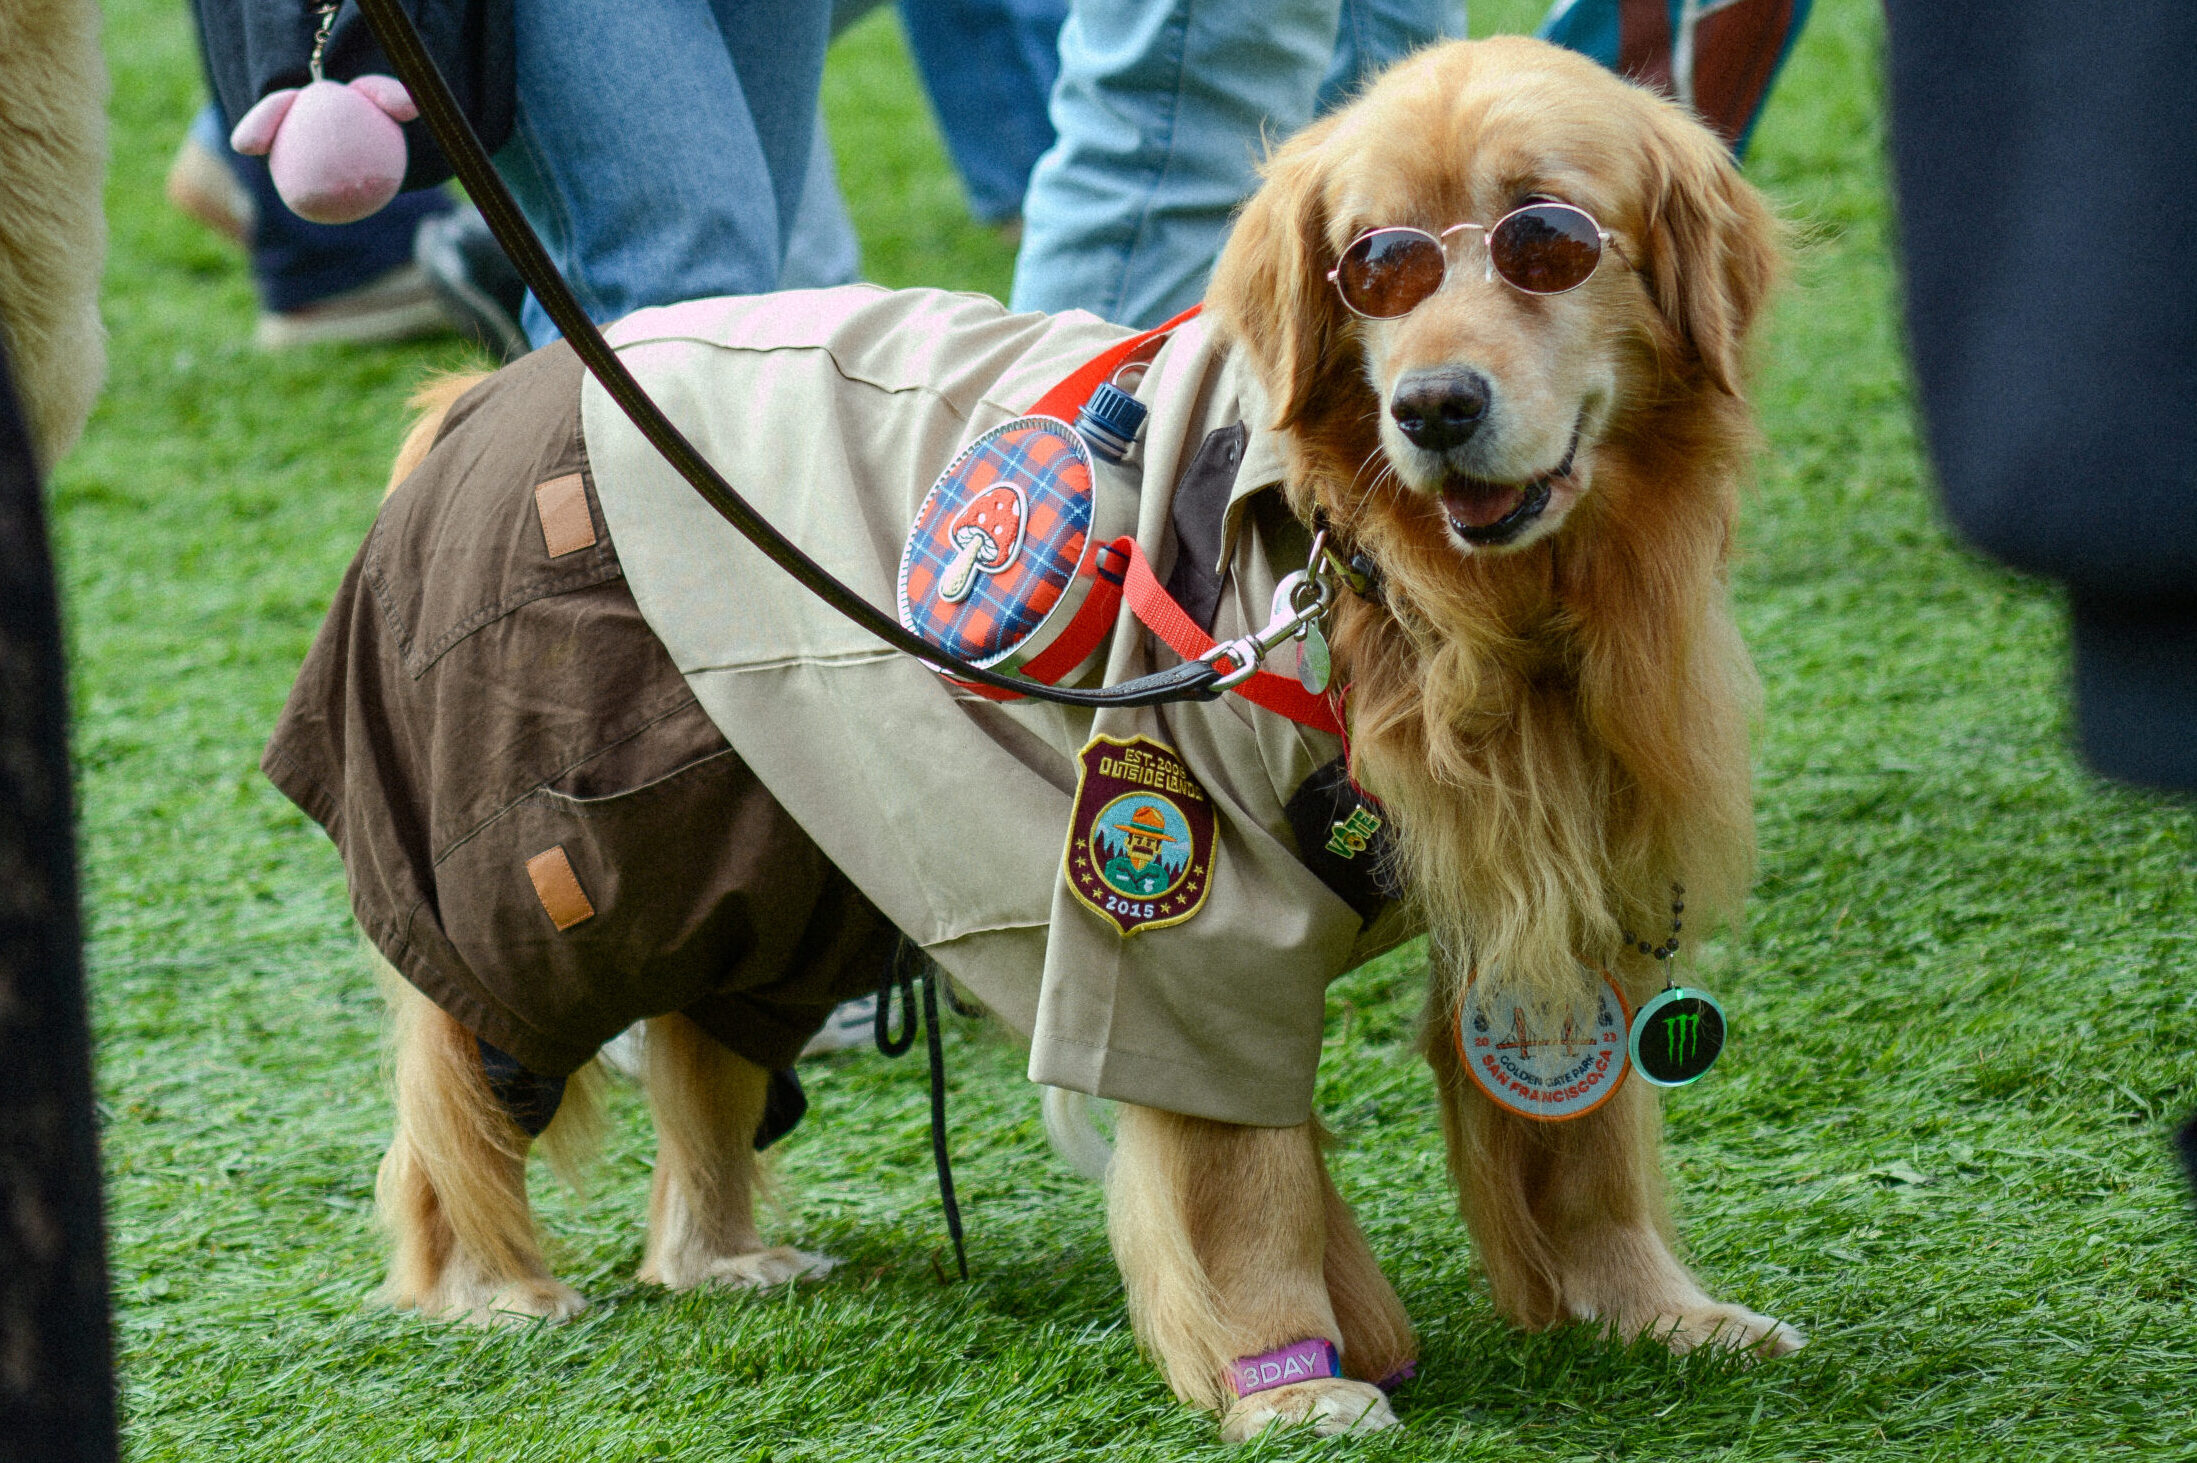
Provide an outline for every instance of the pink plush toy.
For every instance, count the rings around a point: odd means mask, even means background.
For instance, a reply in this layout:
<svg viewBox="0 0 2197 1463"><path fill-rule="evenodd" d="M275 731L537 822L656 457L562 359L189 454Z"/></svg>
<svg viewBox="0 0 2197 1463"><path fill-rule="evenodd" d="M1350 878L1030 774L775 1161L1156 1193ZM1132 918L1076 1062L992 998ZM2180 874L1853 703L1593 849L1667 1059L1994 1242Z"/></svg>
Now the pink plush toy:
<svg viewBox="0 0 2197 1463"><path fill-rule="evenodd" d="M280 198L300 217L323 224L350 223L371 215L387 204L399 189L407 169L407 146L399 124L414 119L419 111L403 84L391 76L369 73L344 84L318 78L302 89L284 89L266 95L243 116L231 134L231 147L240 154L268 156L271 175Z"/></svg>

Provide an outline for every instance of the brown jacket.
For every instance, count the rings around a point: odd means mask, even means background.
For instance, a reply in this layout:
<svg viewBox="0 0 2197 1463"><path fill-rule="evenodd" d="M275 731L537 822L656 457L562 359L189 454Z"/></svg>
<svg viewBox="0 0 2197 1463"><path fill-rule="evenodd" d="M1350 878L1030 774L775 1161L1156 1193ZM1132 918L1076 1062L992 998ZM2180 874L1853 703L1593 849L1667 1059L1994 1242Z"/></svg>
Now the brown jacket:
<svg viewBox="0 0 2197 1463"><path fill-rule="evenodd" d="M343 581L261 763L272 780L331 834L347 866L353 909L369 939L410 981L472 1031L547 1076L568 1074L634 1019L682 1009L732 1049L768 1067L786 1067L840 998L877 987L895 932L796 825L709 721L637 609L603 520L579 429L581 364L561 342L499 373L456 403L424 463L392 494Z"/></svg>
<svg viewBox="0 0 2197 1463"><path fill-rule="evenodd" d="M838 998L877 986L898 927L1032 1042L1032 1079L1225 1121L1290 1125L1308 1114L1328 980L1410 932L1393 907L1371 923L1337 891L1290 815L1339 743L1237 699L1100 715L1029 701L1000 705L960 691L823 607L713 515L558 345L526 358L460 400L422 466L393 494L338 594L262 765L339 844L364 930L406 977L473 1031L549 1076L570 1071L631 1019L681 1009L751 1060L784 1066ZM1087 316L1010 316L984 297L854 287L642 311L612 331L628 364L690 438L777 525L875 604L891 606L900 551L922 495L956 452L1125 333ZM1306 535L1280 500L1280 457L1254 384L1198 326L1169 341L1137 391L1152 411L1138 453L1098 481L1178 599L1222 639L1264 624L1276 580L1305 561ZM1097 827L1071 830L1081 751L1142 739L1178 756L1210 805L1211 855L1194 914L1125 935L1071 892L1065 869ZM1121 681L1173 659L1123 612L1105 677Z"/></svg>

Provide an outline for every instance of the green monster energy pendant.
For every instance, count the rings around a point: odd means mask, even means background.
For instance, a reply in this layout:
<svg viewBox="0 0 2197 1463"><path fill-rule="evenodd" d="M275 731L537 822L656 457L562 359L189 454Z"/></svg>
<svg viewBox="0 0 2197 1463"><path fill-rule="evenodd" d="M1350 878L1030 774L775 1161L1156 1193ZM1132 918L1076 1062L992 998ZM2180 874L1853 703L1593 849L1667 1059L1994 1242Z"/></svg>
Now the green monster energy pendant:
<svg viewBox="0 0 2197 1463"><path fill-rule="evenodd" d="M1706 991L1671 985L1642 1005L1631 1023L1628 1053L1643 1079L1658 1086L1677 1087L1689 1084L1706 1074L1715 1063L1725 1042L1726 1024L1720 1005Z"/></svg>

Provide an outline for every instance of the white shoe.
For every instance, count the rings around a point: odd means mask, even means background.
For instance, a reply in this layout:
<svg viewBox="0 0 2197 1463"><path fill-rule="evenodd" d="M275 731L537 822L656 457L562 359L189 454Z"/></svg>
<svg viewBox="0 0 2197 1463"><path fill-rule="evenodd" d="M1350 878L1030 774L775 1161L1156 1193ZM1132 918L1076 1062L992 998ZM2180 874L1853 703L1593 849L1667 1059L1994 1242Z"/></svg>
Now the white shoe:
<svg viewBox="0 0 2197 1463"><path fill-rule="evenodd" d="M824 1026L809 1041L799 1055L803 1059L868 1045L874 1041L877 995L873 993L844 1002L833 1011Z"/></svg>
<svg viewBox="0 0 2197 1463"><path fill-rule="evenodd" d="M600 1049L598 1056L605 1066L631 1080L641 1080L643 1073L645 1026L637 1022L626 1029Z"/></svg>
<svg viewBox="0 0 2197 1463"><path fill-rule="evenodd" d="M366 284L288 312L262 312L255 331L255 344L264 351L331 343L380 343L450 332L453 327L426 273L415 263L407 263L393 269Z"/></svg>
<svg viewBox="0 0 2197 1463"><path fill-rule="evenodd" d="M249 248L254 229L256 211L252 198L221 158L187 134L166 175L163 192L172 206L241 246Z"/></svg>

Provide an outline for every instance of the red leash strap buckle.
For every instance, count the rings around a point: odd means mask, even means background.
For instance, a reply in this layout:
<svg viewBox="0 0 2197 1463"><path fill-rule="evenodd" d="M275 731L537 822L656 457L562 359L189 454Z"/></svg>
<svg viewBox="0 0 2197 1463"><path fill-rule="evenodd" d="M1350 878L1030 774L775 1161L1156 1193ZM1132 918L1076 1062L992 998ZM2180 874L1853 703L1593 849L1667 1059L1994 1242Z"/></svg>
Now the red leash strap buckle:
<svg viewBox="0 0 2197 1463"><path fill-rule="evenodd" d="M1319 600L1310 612L1297 605L1286 615L1277 612L1264 630L1218 644L1167 593L1134 541L1117 541L1131 556L1125 596L1134 616L1180 657L1216 664L1225 657L1232 667L1218 683L1266 710L1339 738L1345 734L1338 693L1310 693L1295 678L1276 675L1257 668L1264 653L1295 635L1298 626L1324 614L1336 591L1325 571L1293 576L1311 581ZM1312 562L1316 569L1325 568L1316 552Z"/></svg>
<svg viewBox="0 0 2197 1463"><path fill-rule="evenodd" d="M1251 677L1259 673L1259 656L1254 643L1248 636L1216 645L1196 659L1219 667L1224 658L1235 668L1224 671L1212 684L1216 690L1231 690L1249 681Z"/></svg>

